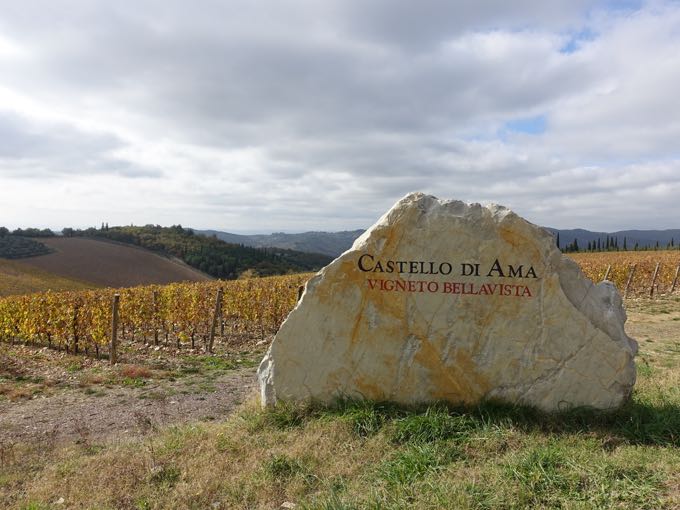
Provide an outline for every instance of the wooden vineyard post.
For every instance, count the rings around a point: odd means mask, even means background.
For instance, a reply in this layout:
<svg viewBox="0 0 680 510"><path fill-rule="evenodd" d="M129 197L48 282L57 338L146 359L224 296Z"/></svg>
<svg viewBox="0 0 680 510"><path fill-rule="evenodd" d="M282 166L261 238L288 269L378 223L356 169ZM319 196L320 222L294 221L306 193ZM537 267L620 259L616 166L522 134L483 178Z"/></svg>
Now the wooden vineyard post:
<svg viewBox="0 0 680 510"><path fill-rule="evenodd" d="M77 301L74 308L72 320L73 342L73 353L77 355L78 347L78 330L77 326L78 320L78 311L79 305ZM68 353L68 344L66 344L66 350Z"/></svg>
<svg viewBox="0 0 680 510"><path fill-rule="evenodd" d="M153 294L153 318L152 322L154 337L154 346L158 346L158 291L154 289Z"/></svg>
<svg viewBox="0 0 680 510"><path fill-rule="evenodd" d="M628 294L629 289L632 282L636 267L637 264L633 264L629 273L629 274L625 288L624 293L624 299L626 299Z"/></svg>
<svg viewBox="0 0 680 510"><path fill-rule="evenodd" d="M603 281L605 281L607 280L611 269L611 265L608 265L604 276Z"/></svg>
<svg viewBox="0 0 680 510"><path fill-rule="evenodd" d="M113 298L112 307L112 325L111 329L110 350L110 364L113 365L117 363L117 345L118 341L117 337L118 321L118 314L120 294L114 294Z"/></svg>
<svg viewBox="0 0 680 510"><path fill-rule="evenodd" d="M676 269L675 275L674 278L671 289L671 294L674 292L678 278L680 271L680 265L678 265Z"/></svg>
<svg viewBox="0 0 680 510"><path fill-rule="evenodd" d="M660 262L657 262L653 275L653 276L650 288L650 297L653 297L655 283L657 278L660 265Z"/></svg>
<svg viewBox="0 0 680 510"><path fill-rule="evenodd" d="M214 312L209 338L208 348L208 352L213 352L213 348L215 333L216 328L218 319L221 315L221 304L222 300L223 292L222 288L219 288L217 293Z"/></svg>

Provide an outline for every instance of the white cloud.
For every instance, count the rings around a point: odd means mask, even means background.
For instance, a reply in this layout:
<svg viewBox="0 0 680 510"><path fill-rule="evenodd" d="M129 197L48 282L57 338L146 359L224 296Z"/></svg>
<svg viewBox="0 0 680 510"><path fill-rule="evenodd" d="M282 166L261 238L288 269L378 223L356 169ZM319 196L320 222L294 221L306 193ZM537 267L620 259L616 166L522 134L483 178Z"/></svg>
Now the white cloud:
<svg viewBox="0 0 680 510"><path fill-rule="evenodd" d="M546 2L349 1L212 1L195 4L177 1L122 2L29 0L4 3L0 16L0 224L11 226L86 226L102 223L173 223L238 231L336 230L368 226L399 197L413 189L470 201L499 201L543 225L600 229L676 227L680 204L673 200L679 181L680 106L675 89L680 81L680 4L660 1L615 10L609 2ZM525 133L512 128L526 119L540 119L540 130Z"/></svg>

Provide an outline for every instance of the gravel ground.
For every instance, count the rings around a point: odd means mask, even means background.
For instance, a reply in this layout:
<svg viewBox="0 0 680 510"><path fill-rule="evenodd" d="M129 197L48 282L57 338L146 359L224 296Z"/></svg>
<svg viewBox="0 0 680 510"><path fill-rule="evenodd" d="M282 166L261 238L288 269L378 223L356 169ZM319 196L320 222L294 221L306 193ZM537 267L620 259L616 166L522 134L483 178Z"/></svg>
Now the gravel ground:
<svg viewBox="0 0 680 510"><path fill-rule="evenodd" d="M242 403L256 396L256 364L261 353L224 353L220 356L166 352L137 357L132 364L110 367L107 362L43 349L0 344L0 446L20 442L32 443L46 441L96 441L113 437L128 437L143 434L161 426L198 421L222 420Z"/></svg>

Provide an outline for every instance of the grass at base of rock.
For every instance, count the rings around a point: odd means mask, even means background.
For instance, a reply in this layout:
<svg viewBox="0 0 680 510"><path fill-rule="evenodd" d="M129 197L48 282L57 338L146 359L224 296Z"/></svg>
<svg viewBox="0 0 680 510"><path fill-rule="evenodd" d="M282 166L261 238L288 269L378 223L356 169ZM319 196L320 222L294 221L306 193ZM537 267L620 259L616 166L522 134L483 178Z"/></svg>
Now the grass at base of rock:
<svg viewBox="0 0 680 510"><path fill-rule="evenodd" d="M282 405L266 411L251 403L224 423L172 427L135 441L48 447L19 445L0 447L0 502L3 508L49 508L62 498L67 508L276 508L285 501L295 502L299 508L338 509L361 508L672 508L680 503L680 404L677 393L668 391L647 400L640 395L619 411L608 413L583 410L549 416L531 409L491 404L466 409L439 405L410 409L387 404L344 401L332 407Z"/></svg>

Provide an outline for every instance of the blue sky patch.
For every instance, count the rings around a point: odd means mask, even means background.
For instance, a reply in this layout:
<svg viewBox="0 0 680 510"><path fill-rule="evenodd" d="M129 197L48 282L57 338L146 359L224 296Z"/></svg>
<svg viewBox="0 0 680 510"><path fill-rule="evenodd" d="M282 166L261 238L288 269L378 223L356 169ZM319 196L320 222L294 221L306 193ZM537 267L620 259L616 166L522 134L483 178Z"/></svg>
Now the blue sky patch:
<svg viewBox="0 0 680 510"><path fill-rule="evenodd" d="M502 130L508 132L516 132L534 135L545 133L547 126L547 120L545 115L539 115L539 116L520 118L505 123Z"/></svg>
<svg viewBox="0 0 680 510"><path fill-rule="evenodd" d="M579 31L575 32L569 34L569 38L565 44L559 49L560 53L570 54L576 52L581 48L583 44L593 40L596 38L596 34L591 30L586 28Z"/></svg>

